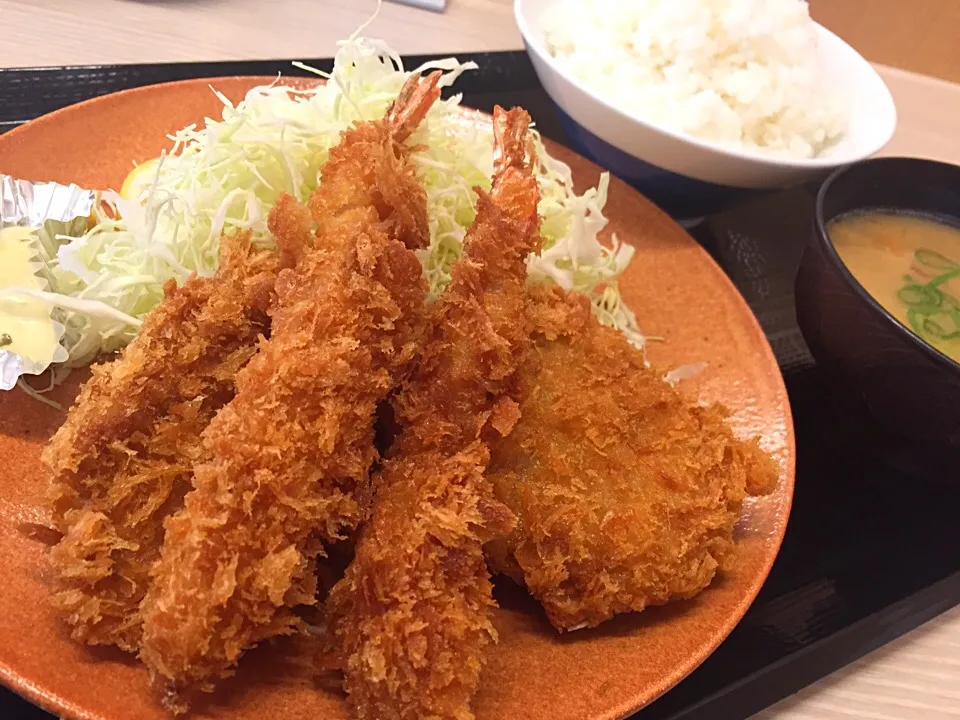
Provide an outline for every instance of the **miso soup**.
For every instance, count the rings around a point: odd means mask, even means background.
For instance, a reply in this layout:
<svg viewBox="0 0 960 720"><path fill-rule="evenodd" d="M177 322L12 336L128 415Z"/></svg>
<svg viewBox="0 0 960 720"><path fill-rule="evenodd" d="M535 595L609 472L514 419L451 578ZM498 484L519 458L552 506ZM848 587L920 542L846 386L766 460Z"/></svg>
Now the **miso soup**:
<svg viewBox="0 0 960 720"><path fill-rule="evenodd" d="M922 217L879 212L843 216L831 222L828 227L829 235L841 259L855 278L890 314L924 340L952 359L960 362L960 230L949 225Z"/></svg>

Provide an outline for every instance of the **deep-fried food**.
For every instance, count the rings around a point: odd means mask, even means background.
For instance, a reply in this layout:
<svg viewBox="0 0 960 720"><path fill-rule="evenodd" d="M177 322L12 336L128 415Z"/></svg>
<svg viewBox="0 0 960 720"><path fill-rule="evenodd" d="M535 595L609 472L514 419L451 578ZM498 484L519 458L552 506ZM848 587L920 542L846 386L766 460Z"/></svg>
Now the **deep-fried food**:
<svg viewBox="0 0 960 720"><path fill-rule="evenodd" d="M308 204L317 229L312 239L305 230L306 215L284 200L270 218L284 256L297 264L279 275L270 339L237 377L237 395L208 426L203 441L211 459L195 467L194 488L186 497L183 510L168 521L163 554L150 591L143 604L144 632L141 656L168 690L167 705L175 710L183 709L181 691L211 688L213 680L228 675L244 650L267 638L292 631L299 624L292 608L315 603L314 561L330 543L359 523L370 467L374 460L373 425L376 407L408 369L419 349L426 323L423 308L426 290L414 249L428 244L426 198L403 143L439 95L439 72L424 79L413 76L383 121L360 123L344 133L323 169L322 182Z"/></svg>
<svg viewBox="0 0 960 720"><path fill-rule="evenodd" d="M49 490L55 523L64 536L50 553L57 579L55 602L70 623L74 638L93 644L116 644L129 652L138 650L141 624L138 607L148 587L150 568L160 556L164 518L180 506L195 463L202 453L199 435L218 410L233 397L235 375L254 353L258 336L269 328L267 309L278 266L275 253L254 250L246 238L223 238L221 268L212 278L191 278L180 289L170 280L162 303L148 316L140 333L117 360L97 366L67 418L42 455L51 477Z"/></svg>
<svg viewBox="0 0 960 720"><path fill-rule="evenodd" d="M472 718L468 704L478 684L484 650L496 637L487 613L493 604L492 589L483 554L484 542L512 528L513 516L491 497L492 492L483 474L489 454L483 442L476 441L455 454L437 450L419 452L407 459L390 462L385 468L371 526L362 534L354 560L329 597L325 608L336 632L349 702L358 718L365 720L410 720L426 718Z"/></svg>
<svg viewBox="0 0 960 720"><path fill-rule="evenodd" d="M434 307L431 339L427 342L417 369L392 404L401 432L377 481L373 518L363 532L346 577L334 587L326 607L352 707L361 719L473 718L468 705L478 683L484 649L496 636L487 614L493 603L482 543L512 527L512 515L494 499L484 473L489 454L485 443L493 436L507 434L517 418L515 402L510 399L514 374L528 344L524 307L525 258L538 244L537 187L526 153L529 116L520 109L507 113L498 108L493 119L499 157L491 196L480 194L477 217L465 240L465 256L454 268L451 283Z"/></svg>
<svg viewBox="0 0 960 720"><path fill-rule="evenodd" d="M614 331L600 326L592 317L586 300L541 287L533 291L536 302L531 311L536 347L522 371L521 418L511 434L493 447L489 474L499 497L519 518L513 533L487 547L492 566L522 582L544 607L552 624L562 631L594 626L615 615L696 595L709 584L718 570L729 568L735 560L733 533L745 495L769 494L777 482L777 468L755 441L738 441L724 421L728 411L717 405L702 407L663 381L662 374L645 366L643 355Z"/></svg>
<svg viewBox="0 0 960 720"><path fill-rule="evenodd" d="M361 720L472 719L469 704L478 684L484 650L496 637L488 615L493 602L482 544L512 527L512 514L494 500L485 474L490 439L507 434L517 419L513 376L529 345L525 316L525 258L539 243L538 192L527 155L528 114L520 109L507 113L498 107L493 120L498 156L491 196L480 194L477 217L465 240L465 255L454 268L451 283L433 308L432 332L416 371L392 404L401 432L377 481L373 517L362 533L353 563L331 593L326 609L351 705Z"/></svg>
<svg viewBox="0 0 960 720"><path fill-rule="evenodd" d="M535 303L531 309L536 347L521 372L521 418L511 434L493 447L489 474L498 496L519 518L514 533L487 546L490 565L522 582L543 605L552 624L562 631L594 626L615 615L696 595L710 583L718 569L728 568L735 560L732 532L745 496L770 493L779 477L772 461L755 442L737 440L724 421L727 411L719 405L702 407L663 381L661 374L645 365L642 353L628 345L621 335L596 323L585 298L564 295L556 288L533 289Z"/></svg>

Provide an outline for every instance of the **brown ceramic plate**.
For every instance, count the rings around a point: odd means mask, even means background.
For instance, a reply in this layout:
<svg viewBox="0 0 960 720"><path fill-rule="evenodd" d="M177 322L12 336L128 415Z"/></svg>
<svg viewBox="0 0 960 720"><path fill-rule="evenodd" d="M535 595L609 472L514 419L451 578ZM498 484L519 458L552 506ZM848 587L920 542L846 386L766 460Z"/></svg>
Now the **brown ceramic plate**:
<svg viewBox="0 0 960 720"><path fill-rule="evenodd" d="M687 675L721 643L753 601L775 558L786 527L794 484L794 439L787 396L775 359L755 318L726 276L687 234L649 202L620 182L612 181L607 208L613 230L638 251L622 283L623 295L636 311L645 332L667 339L650 347L651 360L662 367L706 360L709 368L685 384L688 390L729 405L737 432L760 435L781 466L780 483L775 495L748 503L738 530L741 558L738 568L693 600L616 619L595 630L558 636L537 606L513 587L498 586L500 643L492 653L474 706L479 720L523 717L527 720L610 720L623 717L652 701ZM62 415L14 391L0 396L0 681L40 705L64 717L103 720L164 718L141 665L118 652L82 647L70 641L48 602L44 544L23 531L28 524L43 521L44 480L39 460L41 446L63 420ZM27 179L72 182L91 188L118 188L134 162L153 158L169 145L166 134L208 116L218 117L220 105L208 87L211 83L236 102L250 86L270 79L225 78L158 85L106 96L55 112L0 137L0 171ZM346 718L346 707L340 695L318 685L311 676L302 641L285 640L249 653L237 678L228 682L195 715L275 720ZM596 183L599 168L559 146L549 145L551 152L570 164L579 184ZM59 400L69 402L80 379L58 389ZM484 115L466 113L467 122L488 122Z"/></svg>

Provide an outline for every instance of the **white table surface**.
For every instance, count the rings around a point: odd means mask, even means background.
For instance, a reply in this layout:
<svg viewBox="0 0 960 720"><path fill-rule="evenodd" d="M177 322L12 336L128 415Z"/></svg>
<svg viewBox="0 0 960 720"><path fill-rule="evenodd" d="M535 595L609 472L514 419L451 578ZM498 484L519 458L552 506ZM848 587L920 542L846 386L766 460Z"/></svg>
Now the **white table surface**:
<svg viewBox="0 0 960 720"><path fill-rule="evenodd" d="M376 3L369 0L47 0L0 0L0 67L331 56L338 40L347 36L371 15ZM874 720L937 720L960 717L960 608L956 608L755 717L759 720L843 720L850 717ZM516 49L522 44L513 22L511 0L450 0L443 15L387 3L366 34L385 39L400 53L421 53ZM880 68L898 103L901 125L887 152L942 159L960 164L960 86L898 70Z"/></svg>

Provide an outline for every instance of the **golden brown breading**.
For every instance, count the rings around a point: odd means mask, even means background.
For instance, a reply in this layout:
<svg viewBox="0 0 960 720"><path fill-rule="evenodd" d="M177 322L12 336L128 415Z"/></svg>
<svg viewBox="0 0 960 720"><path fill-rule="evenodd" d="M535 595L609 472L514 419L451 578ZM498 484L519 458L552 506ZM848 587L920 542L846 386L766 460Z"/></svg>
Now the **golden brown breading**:
<svg viewBox="0 0 960 720"><path fill-rule="evenodd" d="M42 455L50 474L50 497L56 526L65 535L50 553L57 579L55 602L70 624L75 639L93 644L115 644L128 651L138 650L140 634L139 604L148 586L150 568L159 557L165 517L181 506L194 463L201 457L200 434L218 409L233 397L235 375L255 352L257 337L268 329L267 308L277 269L276 254L255 250L245 238L224 238L221 268L212 278L190 278L181 289L171 280L165 288L165 300L149 315L137 337L115 361L96 366L67 418Z"/></svg>
<svg viewBox="0 0 960 720"><path fill-rule="evenodd" d="M484 443L475 441L456 454L438 450L424 450L385 464L373 521L363 535L345 579L335 586L326 606L329 619L335 618L349 702L360 720L425 720L435 718L472 719L468 704L477 686L485 648L496 638L487 613L494 604L482 543L512 528L513 516L499 503L491 500L492 491L483 474L489 454Z"/></svg>
<svg viewBox="0 0 960 720"><path fill-rule="evenodd" d="M414 249L428 244L426 198L402 142L438 96L438 73L422 81L414 77L385 120L360 124L345 132L324 168L322 182L310 201L312 217L318 226L312 248L302 248L305 216L284 200L271 217L271 230L282 235L277 243L297 265L279 273L271 337L237 377L237 395L209 425L203 440L211 459L195 467L194 488L186 497L184 509L168 521L162 559L143 607L144 633L141 657L168 689L167 705L176 711L183 708L180 691L211 688L213 680L228 675L244 650L267 638L289 632L299 623L292 609L315 603L314 563L325 543L339 539L361 520L360 501L374 459L373 424L376 407L409 368L423 340L425 285Z"/></svg>
<svg viewBox="0 0 960 720"><path fill-rule="evenodd" d="M451 283L432 310L432 334L415 372L392 404L401 432L375 484L376 496L372 518L363 531L345 578L333 588L325 609L351 705L360 720L472 719L469 704L479 682L484 650L496 637L488 612L494 603L482 544L512 527L512 514L492 498L492 489L484 474L489 455L486 443L490 437L509 432L518 415L511 397L514 374L529 344L525 318L525 258L538 245L537 185L524 158L529 115L517 109L508 114L498 107L493 118L498 149L502 150L490 197L480 195L477 217L465 240L465 257L454 267Z"/></svg>
<svg viewBox="0 0 960 720"><path fill-rule="evenodd" d="M544 607L552 624L562 631L594 626L615 615L696 595L710 583L718 569L728 568L736 560L733 533L745 495L769 494L777 483L777 468L755 441L738 441L725 422L727 411L719 405L702 407L662 380L663 374L645 366L642 352L631 347L619 333L600 326L591 315L587 300L542 287L534 290L533 322L536 345L522 371L521 418L511 435L493 447L489 474L499 497L519 518L515 532L487 547L492 567L523 582Z"/></svg>

